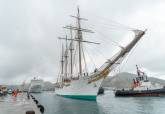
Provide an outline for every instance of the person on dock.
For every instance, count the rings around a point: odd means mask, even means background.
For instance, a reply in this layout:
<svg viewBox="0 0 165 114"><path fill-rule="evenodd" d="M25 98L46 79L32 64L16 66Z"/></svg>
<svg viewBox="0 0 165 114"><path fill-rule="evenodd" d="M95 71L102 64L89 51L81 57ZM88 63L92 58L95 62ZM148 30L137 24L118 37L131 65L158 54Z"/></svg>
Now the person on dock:
<svg viewBox="0 0 165 114"><path fill-rule="evenodd" d="M14 89L12 95L12 96L17 97L18 92L16 92L18 91Z"/></svg>

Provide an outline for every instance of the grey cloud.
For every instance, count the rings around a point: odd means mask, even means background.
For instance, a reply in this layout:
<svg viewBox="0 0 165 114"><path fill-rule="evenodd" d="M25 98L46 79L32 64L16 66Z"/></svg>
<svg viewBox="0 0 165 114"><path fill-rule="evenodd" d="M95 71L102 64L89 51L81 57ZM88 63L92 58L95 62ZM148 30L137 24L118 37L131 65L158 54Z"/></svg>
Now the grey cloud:
<svg viewBox="0 0 165 114"><path fill-rule="evenodd" d="M55 82L58 74L59 66L59 60L60 48L61 42L56 38L61 35L65 35L65 31L61 27L75 20L70 18L69 15L76 13L76 9L77 5L79 5L82 16L89 19L89 22L84 22L84 27L97 29L102 32L105 36L96 33L92 35L85 35L88 40L97 41L103 43L99 46L94 46L86 45L89 49L91 56L96 56L95 60L99 67L105 60L112 56L117 47L112 46L110 39L117 41L121 40L117 37L121 37L120 33L113 33L113 31L107 30L101 30L106 28L104 27L100 28L98 22L105 19L110 20L114 20L121 23L135 27L144 28L145 26L149 27L148 33L145 37L139 44L135 50L135 52L131 55L130 59L125 67L125 71L132 71L133 66L137 63L142 64L147 68L152 70L156 72L163 72L165 67L162 64L163 58L165 54L162 50L164 47L162 42L161 42L164 35L162 30L155 30L160 28L163 29L165 24L164 21L154 20L156 17L152 19L151 14L146 14L144 13L149 13L150 10L155 9L156 11L160 4L165 6L163 0L152 1L148 0L141 0L137 1L129 0L123 0L125 1L118 0L114 1L110 0L70 0L72 1L64 0L19 0L14 1L10 0L0 0L0 68L0 83L22 83L22 81L26 80L31 78L36 75L41 76L41 78ZM162 45L155 47L155 41L156 41ZM164 11L158 10L160 12L153 14L160 14ZM153 26L153 22L157 23L157 26ZM146 16L140 15L142 11ZM93 50L98 48L99 52ZM165 19L164 15L161 18ZM89 23L92 26L88 26ZM145 56L144 53L148 53ZM141 11L140 14L137 12ZM153 50L151 51L146 51L147 50ZM135 62L134 59L138 60ZM152 65L152 61L154 62Z"/></svg>

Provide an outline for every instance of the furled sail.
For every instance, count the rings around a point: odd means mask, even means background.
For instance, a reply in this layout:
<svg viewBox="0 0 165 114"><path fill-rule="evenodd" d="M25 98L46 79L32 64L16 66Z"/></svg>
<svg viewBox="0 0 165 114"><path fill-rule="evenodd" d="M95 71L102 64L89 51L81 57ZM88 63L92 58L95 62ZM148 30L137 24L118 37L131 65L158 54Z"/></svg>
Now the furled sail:
<svg viewBox="0 0 165 114"><path fill-rule="evenodd" d="M145 33L145 31L139 30L133 30L133 31L135 34L135 38L125 47L123 47L121 51L114 56L116 57L114 57L111 59L110 59L103 64L94 74L93 72L93 76L90 77L89 83L96 81L102 78L106 78L104 77L108 76L109 72L111 71L119 65L127 54L128 54L135 45L142 37Z"/></svg>

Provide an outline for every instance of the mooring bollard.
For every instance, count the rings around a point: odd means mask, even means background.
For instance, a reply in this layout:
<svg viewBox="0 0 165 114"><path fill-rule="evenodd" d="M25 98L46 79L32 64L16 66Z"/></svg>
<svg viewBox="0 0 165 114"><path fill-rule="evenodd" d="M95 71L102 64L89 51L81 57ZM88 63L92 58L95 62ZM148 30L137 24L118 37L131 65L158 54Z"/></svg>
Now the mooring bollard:
<svg viewBox="0 0 165 114"><path fill-rule="evenodd" d="M27 94L27 98L30 99L30 95L28 91Z"/></svg>
<svg viewBox="0 0 165 114"><path fill-rule="evenodd" d="M33 101L37 104L38 104L38 101L36 100Z"/></svg>
<svg viewBox="0 0 165 114"><path fill-rule="evenodd" d="M35 111L31 110L30 111L26 111L26 114L35 114Z"/></svg>
<svg viewBox="0 0 165 114"><path fill-rule="evenodd" d="M36 100L34 99L36 98L32 97L33 100Z"/></svg>
<svg viewBox="0 0 165 114"><path fill-rule="evenodd" d="M42 105L37 105L37 107L41 110L39 111L43 114L45 109L44 108Z"/></svg>
<svg viewBox="0 0 165 114"><path fill-rule="evenodd" d="M32 97L33 97L33 95L29 95Z"/></svg>
<svg viewBox="0 0 165 114"><path fill-rule="evenodd" d="M36 100L34 96L30 95L32 99L39 109L42 114L43 114L45 110L43 105L39 104L38 100ZM25 114L34 114L30 112L28 113ZM35 112L33 113L35 114Z"/></svg>

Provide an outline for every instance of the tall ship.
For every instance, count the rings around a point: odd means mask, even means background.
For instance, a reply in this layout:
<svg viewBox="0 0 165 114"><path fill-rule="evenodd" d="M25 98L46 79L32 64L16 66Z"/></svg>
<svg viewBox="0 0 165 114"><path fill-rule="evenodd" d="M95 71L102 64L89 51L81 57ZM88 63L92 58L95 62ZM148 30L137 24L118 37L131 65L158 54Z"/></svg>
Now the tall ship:
<svg viewBox="0 0 165 114"><path fill-rule="evenodd" d="M87 64L86 59L84 55L84 43L95 44L100 44L95 42L85 40L83 36L83 32L93 33L93 31L86 29L81 27L81 22L82 20L86 20L88 19L81 18L80 15L79 8L77 8L77 16L70 16L76 19L76 25L74 26L65 26L64 28L68 29L71 31L70 33L70 37L60 37L58 38L65 41L65 45L66 46L62 45L61 57L60 64L61 62L60 73L58 77L56 85L55 90L56 95L62 96L68 98L80 99L87 100L96 100L102 81L107 77L109 73L113 71L113 69L117 67L131 50L135 45L142 37L145 33L145 31L139 30L134 30L136 29L130 30L135 34L134 38L129 44L124 47L119 48L122 49L111 58L105 61L99 68L93 69L93 72L87 72L83 69ZM72 31L74 31L75 35L74 34L73 36ZM109 51L106 48L107 52ZM76 59L74 58L77 57Z"/></svg>
<svg viewBox="0 0 165 114"><path fill-rule="evenodd" d="M35 76L34 79L31 80L29 90L30 93L41 93L43 89L42 90L43 86L43 80L39 79L38 80Z"/></svg>
<svg viewBox="0 0 165 114"><path fill-rule="evenodd" d="M132 96L140 97L147 96L165 96L165 86L163 85L161 85L157 83L153 83L149 81L148 77L144 72L139 69L137 65L136 64L137 72L137 77L134 78L130 89L128 90L123 90L125 89L119 90L118 89L115 93L115 96L125 97Z"/></svg>

